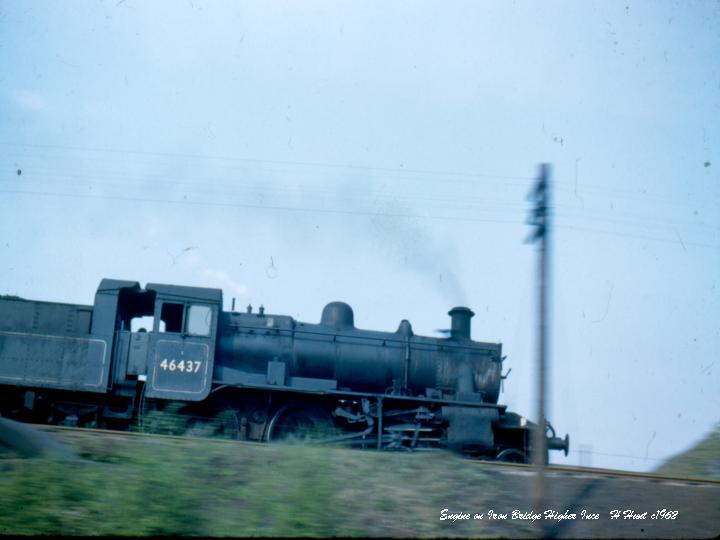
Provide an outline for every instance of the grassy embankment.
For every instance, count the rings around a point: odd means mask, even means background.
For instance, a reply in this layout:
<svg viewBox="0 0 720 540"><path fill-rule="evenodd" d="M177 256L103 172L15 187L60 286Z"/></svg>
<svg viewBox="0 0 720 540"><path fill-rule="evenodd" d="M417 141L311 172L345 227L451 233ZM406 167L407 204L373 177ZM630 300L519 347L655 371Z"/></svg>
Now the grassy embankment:
<svg viewBox="0 0 720 540"><path fill-rule="evenodd" d="M532 508L531 493L533 477L529 471L499 471L449 453L390 453L292 445L239 444L227 441L120 434L97 435L83 431L63 431L55 434L79 459L18 459L8 454L0 455L0 534L90 535L315 536L401 536L528 537L538 532L527 520L440 522L440 510L482 512ZM611 537L646 534L664 537L696 537L716 530L718 515L705 489L627 480L589 479L560 475L549 479L548 509L586 508L603 516L599 521L564 522L557 526L572 537ZM717 432L688 453L668 462L660 471L679 476L718 477L720 437ZM675 508L683 516L679 521L630 523L608 520L611 508Z"/></svg>
<svg viewBox="0 0 720 540"><path fill-rule="evenodd" d="M0 459L0 534L103 535L309 536L380 535L402 536L493 535L508 533L508 528L494 528L492 523L458 523L452 526L438 520L441 508L467 509L492 507L496 483L481 468L462 458L444 452L429 454L383 453L293 445L243 445L221 441L118 436L100 437L66 432L57 436L83 459L71 462L45 459ZM514 534L522 534L524 523L512 526Z"/></svg>
<svg viewBox="0 0 720 540"><path fill-rule="evenodd" d="M689 450L670 459L657 469L656 473L687 478L701 478L716 479L720 480L720 423L711 434Z"/></svg>

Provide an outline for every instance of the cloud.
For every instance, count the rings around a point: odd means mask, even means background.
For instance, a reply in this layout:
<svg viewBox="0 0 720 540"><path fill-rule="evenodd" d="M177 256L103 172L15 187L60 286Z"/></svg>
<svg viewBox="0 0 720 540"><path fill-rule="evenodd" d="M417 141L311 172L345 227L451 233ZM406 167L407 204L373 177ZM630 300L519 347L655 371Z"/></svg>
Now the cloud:
<svg viewBox="0 0 720 540"><path fill-rule="evenodd" d="M47 107L47 101L41 96L27 90L16 90L12 95L13 100L22 108L31 111L40 111Z"/></svg>
<svg viewBox="0 0 720 540"><path fill-rule="evenodd" d="M47 107L47 101L42 96L26 90L16 90L12 95L13 99L21 108L32 111L39 111Z"/></svg>
<svg viewBox="0 0 720 540"><path fill-rule="evenodd" d="M229 292L233 293L238 296L242 296L246 295L248 291L246 286L238 283L231 278L225 271L209 269L207 268L202 270L202 275L217 283Z"/></svg>

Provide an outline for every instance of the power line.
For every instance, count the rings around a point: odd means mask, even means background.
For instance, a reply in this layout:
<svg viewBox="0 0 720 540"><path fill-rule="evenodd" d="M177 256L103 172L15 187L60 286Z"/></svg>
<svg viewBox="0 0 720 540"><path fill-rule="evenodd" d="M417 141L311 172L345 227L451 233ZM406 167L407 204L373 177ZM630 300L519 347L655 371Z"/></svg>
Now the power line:
<svg viewBox="0 0 720 540"><path fill-rule="evenodd" d="M499 175L481 172L473 173L468 172L382 167L347 164L264 159L182 153L161 152L69 146L61 145L46 145L26 143L4 142L0 141L0 145L19 148L33 148L81 152L91 152L121 155L129 155L222 161L252 163L256 164L310 167L335 170L342 169L377 172L408 173L415 175L426 175L442 177L456 177L470 179L476 181L480 178L503 180L520 180L526 183L510 182L489 182L506 187L520 187L527 190L527 182L533 178L513 175ZM582 191L599 191L610 196L614 193L616 198L631 200L645 200L649 198L670 204L677 205L677 198L673 196L666 196L650 193L645 190L626 190L582 182ZM568 193L572 192L577 197L579 185L558 183L555 187ZM703 194L702 198L707 198L708 194Z"/></svg>
<svg viewBox="0 0 720 540"><path fill-rule="evenodd" d="M629 455L609 453L598 452L594 451L578 450L570 450L570 453L579 454L587 454L621 458L634 459L649 461L666 461L660 458L645 457Z"/></svg>
<svg viewBox="0 0 720 540"><path fill-rule="evenodd" d="M368 184L357 185L346 182L341 184L342 189L324 188L322 183L314 185L311 178L308 183L278 184L263 177L253 176L252 181L245 178L236 182L217 182L211 176L179 179L165 180L167 175L152 175L144 174L140 176L109 171L103 171L99 173L70 171L66 172L56 172L58 168L49 169L33 166L29 175L25 170L21 179L13 173L12 177L0 176L0 183L21 182L26 185L29 178L35 183L48 182L43 178L77 179L86 180L91 184L114 185L124 189L130 181L146 190L162 184L173 187L184 186L197 187L205 193L210 189L217 191L224 188L228 188L233 191L261 190L265 191L300 192L304 194L311 192L343 197L350 195L357 197L369 197L375 204L379 200L389 200L426 201L434 203L463 204L478 202L483 204L484 209L490 209L488 196L461 195L457 197L451 197L457 190L445 189L439 195L430 191L423 197L416 184L410 189L386 191L384 181L375 191L363 190ZM671 221L663 217L641 215L636 212L631 214L615 210L609 211L590 207L579 212L575 205L566 202L557 206L561 209L567 209L560 215L576 219L622 223L650 221L668 227L681 227L700 226L720 230L720 228L703 222ZM509 201L508 197L500 197L507 202L493 204L492 207L513 210L524 211L527 206ZM526 184L496 183L506 188L522 187L527 188ZM284 173L280 171L262 171L269 174ZM113 179L121 180L123 184L108 182ZM391 185L395 186L394 180L407 180L393 177ZM498 191L492 193L495 199Z"/></svg>
<svg viewBox="0 0 720 540"><path fill-rule="evenodd" d="M85 180L92 184L99 184L105 186L113 186L127 190L130 184L147 189L164 185L169 187L188 186L201 190L204 194L210 189L221 191L217 188L231 188L226 191L230 193L239 191L262 190L270 192L274 191L323 194L338 196L338 189L320 189L303 185L271 184L264 182L255 181L251 183L219 183L203 184L199 182L192 182L172 180L164 180L148 182L147 178L131 177L123 175L93 175L87 174L46 172L41 168L37 179L32 177L33 184L43 183L56 185L63 183L46 180L44 178L74 179ZM436 203L440 202L453 203L475 201L484 202L488 197L474 197L454 198L412 195L408 193L383 192L381 188L378 193L369 191L352 193L354 196L372 199L375 203L379 198L391 200L426 201ZM526 207L520 203L508 203L498 206L506 209L522 211ZM24 180L19 180L15 177L7 179L0 178L0 183L9 184L15 182L28 183ZM78 188L78 183L64 183L68 187ZM113 180L125 180L121 183ZM185 189L185 193L194 191Z"/></svg>
<svg viewBox="0 0 720 540"><path fill-rule="evenodd" d="M575 220L601 222L607 224L647 229L650 228L660 228L671 231L676 230L677 227L698 227L720 231L720 227L704 223L693 223L676 221L648 216L633 216L626 214L620 214L616 216L608 217L599 212L597 216L590 213L576 214L561 212L554 214L564 222L568 220Z"/></svg>
<svg viewBox="0 0 720 540"><path fill-rule="evenodd" d="M53 197L104 200L112 200L128 202L141 202L180 205L235 208L279 211L301 213L316 213L373 217L417 219L430 219L444 221L491 223L514 225L523 225L518 220L510 219L506 220L485 218L424 214L380 212L367 210L351 210L303 207L208 201L178 200L145 197L71 193L4 189L0 189L0 193L47 196ZM581 227L559 223L556 228L653 241L716 249L720 249L720 245L709 244L683 240L662 238L644 235L611 231Z"/></svg>
<svg viewBox="0 0 720 540"><path fill-rule="evenodd" d="M483 178L517 180L533 180L529 177L450 171L428 170L403 167L399 168L368 166L352 164L342 164L319 162L312 162L285 160L277 160L211 155L148 151L70 146L62 145L19 143L0 141L0 145L18 147L38 148L71 151L86 151L104 153L137 155L159 157L183 158L238 162L327 168L385 172L419 174L473 178Z"/></svg>
<svg viewBox="0 0 720 540"><path fill-rule="evenodd" d="M291 174L293 178L310 176L311 179L320 180L322 175L332 175L336 180L350 178L344 173L357 175L361 174L364 181L369 178L376 182L391 180L395 183L412 182L414 188L418 183L440 185L451 183L457 185L475 186L479 184L498 186L505 188L527 188L525 181L512 181L490 175L483 177L452 177L453 173L433 172L419 172L403 175L408 171L404 169L372 170L372 176L368 176L367 170L355 171L351 169L344 171L338 169L344 165L338 165L334 168L299 168L291 169L275 167L263 167L266 163L235 165L215 164L212 169L212 177L231 177L246 173L274 176L286 176ZM121 170L127 170L129 163L132 168L158 169L158 161L139 162L124 157L115 164L104 156L100 158L94 157L82 157L82 165L100 161L99 174L106 176L127 177L131 175ZM68 170L66 158L59 156L39 156L35 153L31 156L22 156L0 153L0 157L7 161L12 161L16 164L30 161L32 170L43 170L34 165L34 161L45 162L45 166L54 170L61 168ZM172 175L189 179L204 180L198 174L206 173L207 169L204 163L202 172L187 174L193 167L199 168L200 164L183 163L182 165L173 164L176 169ZM142 178L159 177L143 170ZM87 171L90 167L84 166L83 170ZM100 170L102 166L107 170ZM442 184L437 181L441 178Z"/></svg>
<svg viewBox="0 0 720 540"><path fill-rule="evenodd" d="M296 207L283 205L271 205L243 203L236 203L237 207L291 211L301 211L350 214L386 217L405 217L437 219L445 219L455 221L477 221L477 218L465 218L458 216L440 216L429 214L419 214L396 212L381 212L374 210L346 210ZM720 229L711 225L670 221L665 219L634 215L626 217L622 214L609 217L599 217L583 212L582 216L563 213L558 215L573 219L599 221L610 223L628 223L632 226L643 227L642 221L651 221L668 228L698 226ZM411 201L416 200L433 202L436 209L438 203L448 203L452 207L456 202L469 203L463 205L465 210L472 211L478 208L471 205L476 200L485 202L487 198L465 197L459 199L440 197L423 197L406 193L397 194L387 192L383 195L368 193L360 193L355 195L371 198L374 205L383 199L397 203L401 200ZM232 158L186 154L174 154L120 150L86 149L78 147L55 145L40 145L0 142L5 145L25 147L104 152L158 156L181 156L208 159L244 160L240 158ZM628 237L656 241L686 244L676 231L677 239L660 238L644 235L562 225L562 228L573 230ZM175 186L179 184L202 188L205 194L209 188L216 190L218 185L240 190L261 188L271 192L274 186L268 187L266 183L249 186L243 183L233 184L217 184L197 186L198 183L175 181L164 185ZM524 207L514 204L492 205L485 205L481 208L483 212L506 213L524 210ZM280 186L285 193L292 190L299 191L303 194L309 191L337 196L337 191L331 190L314 189L302 186ZM70 178L82 178L94 180L105 185L113 185L107 182L99 182L98 179L111 178L107 170L101 175L92 175L73 174ZM68 197L73 195L67 193L33 192L22 190L14 190L15 194L20 193ZM192 201L175 201L163 199L168 203L204 204L208 206L217 206L220 203ZM361 170L380 170L398 172L409 172L404 169L370 168ZM43 177L68 178L64 175L52 172L45 172ZM714 248L714 245L688 241L688 245ZM94 195L84 194L77 197L112 198L112 195ZM115 196L115 200L143 200L142 197L129 198L122 196ZM304 162L283 162L267 160L251 160L255 162L286 163L294 163L299 164ZM338 164L308 164L314 166L346 167ZM485 222L512 223L512 221L486 219ZM144 197L147 201L158 202L164 201ZM127 176L121 173L117 178L127 180ZM504 183L508 188L519 184ZM114 184L124 189L127 184ZM163 182L156 182L154 187ZM14 177L10 182L18 180ZM9 194L13 190L6 190Z"/></svg>
<svg viewBox="0 0 720 540"><path fill-rule="evenodd" d="M183 189L182 194L206 195L210 189L213 195L225 196L223 191L229 196L237 195L238 190L248 192L249 196L265 197L267 191L267 196L271 198L277 193L297 195L319 195L338 196L335 190L321 190L297 186L269 186L265 183L223 185L234 188L231 190L217 190L216 184L202 186L197 183L161 181L148 186L140 179L131 179L124 182L106 182L102 176L74 175L70 176L52 173L44 173L38 178L33 178L33 184L50 184L54 186L60 185L72 188L86 187L91 190L94 184L119 188L127 192L129 182L137 186L156 188L163 186L169 189L178 185L186 185L196 189ZM433 209L437 210L441 206L452 210L461 208L469 212L479 211L489 213L518 215L526 209L526 205L502 204L484 204L488 199L471 197L464 199L429 197L396 194L387 192L379 194L369 192L355 194L365 199L364 203L379 206L390 204L396 205L402 201L425 201L433 203ZM630 215L618 212L609 217L607 213L593 211L585 211L580 214L569 212L556 212L563 225L569 220L593 221L611 224L627 225L645 229L649 227L661 228L678 236L676 227L701 227L716 230L720 228L710 224L675 221L649 216ZM95 181L83 186L73 183L49 181L47 177L64 179L77 178ZM603 231L587 228L586 232L599 232L605 234L629 235L630 233ZM0 183L10 184L20 181L13 178L4 180L0 179ZM701 245L706 248L713 246L689 241L690 245ZM643 239L657 239L643 235L635 234L636 237ZM676 243L676 239L664 239L664 241ZM377 210L367 210L376 214L384 213ZM260 204L264 209L269 206ZM390 212L397 215L402 212ZM481 203L475 205L476 200ZM564 227L571 228L571 224Z"/></svg>
<svg viewBox="0 0 720 540"><path fill-rule="evenodd" d="M148 186L147 177L134 177L121 174L110 174L106 171L99 175L84 174L72 172L68 173L58 173L41 168L33 167L36 176L32 176L33 183L51 183L56 185L60 182L48 182L45 178L74 179L86 180L94 184L99 184L126 189L131 182L146 189L164 185L169 187L188 186L199 189L205 194L210 189L217 191L221 188L230 188L230 192L258 190L258 196L263 196L260 191L272 192L282 190L283 194L291 192L324 194L338 196L337 190L329 189L321 189L304 185L273 184L263 181L246 182L201 184L201 178L194 182L175 180L153 180L152 184ZM383 186L375 192L356 192L352 196L370 198L375 205L380 200L396 202L402 201L427 201L436 204L446 203L450 205L461 203L469 210L474 210L479 207L473 205L476 201L481 203L483 211L493 212L512 211L525 211L525 205L510 203L488 205L488 196L456 198L452 197L415 195L416 191L399 193L384 191ZM639 215L613 211L609 213L596 209L589 209L579 213L574 211L569 205L567 212L559 212L557 216L583 220L600 221L610 223L628 223L634 226L644 226L643 222L651 222L667 228L699 226L719 230L720 228L706 223L692 223L680 221L672 221L665 218ZM0 183L26 182L25 177L21 180L14 176L10 178L0 178ZM124 181L122 183L105 181L113 178ZM185 189L186 194L194 191ZM566 205L558 205L559 209Z"/></svg>
<svg viewBox="0 0 720 540"><path fill-rule="evenodd" d="M563 225L559 228L579 231L618 236L669 243L676 244L690 245L698 247L704 247L714 249L720 249L720 245L709 244L682 240L680 242L677 237L674 239L660 238L637 234L631 233L622 233L589 228L570 225Z"/></svg>
<svg viewBox="0 0 720 540"><path fill-rule="evenodd" d="M102 200L115 200L129 202L146 202L166 204L183 205L271 210L293 212L311 212L330 214L339 214L378 217L428 219L454 221L495 223L518 224L515 220L501 220L463 217L396 213L366 211L300 207L295 207L241 203L160 199L153 198L86 194L74 194L40 191L10 190L0 190L0 193L5 193L48 196L70 198L80 198Z"/></svg>

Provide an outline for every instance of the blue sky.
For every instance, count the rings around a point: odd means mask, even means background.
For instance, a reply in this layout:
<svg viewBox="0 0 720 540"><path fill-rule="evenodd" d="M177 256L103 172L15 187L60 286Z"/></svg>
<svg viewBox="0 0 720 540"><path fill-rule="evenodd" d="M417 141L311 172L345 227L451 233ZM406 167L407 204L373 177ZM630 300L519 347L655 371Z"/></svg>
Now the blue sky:
<svg viewBox="0 0 720 540"><path fill-rule="evenodd" d="M562 433L570 432L574 451L563 463L578 463L582 444L592 465L646 470L696 441L720 420L720 217L720 123L720 5L716 2L141 2L4 2L0 7L0 167L1 293L88 304L101 277L218 287L242 306L264 304L268 311L317 322L324 303L343 299L354 307L357 327L393 331L404 317L423 335L448 326L447 309L462 303L474 309L473 339L503 342L511 374L501 398L512 410L534 417L535 249L526 243L529 190L541 161L553 164L554 195L552 379L549 418Z"/></svg>

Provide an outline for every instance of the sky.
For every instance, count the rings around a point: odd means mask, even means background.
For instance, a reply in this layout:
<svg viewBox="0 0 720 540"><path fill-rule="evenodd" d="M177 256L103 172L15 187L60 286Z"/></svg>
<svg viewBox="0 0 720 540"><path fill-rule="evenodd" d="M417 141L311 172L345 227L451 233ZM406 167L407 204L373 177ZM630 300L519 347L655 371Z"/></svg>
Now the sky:
<svg viewBox="0 0 720 540"><path fill-rule="evenodd" d="M513 368L500 399L511 410L536 419L536 247L528 243L529 192L542 162L552 164L552 198L549 418L560 435L571 434L570 456L554 455L554 462L647 471L698 441L720 422L720 2L614 1L358 2L86 1L68 2L4 0L0 12L0 294L90 305L102 277L223 288L227 310L232 300L315 323L327 302L341 299L354 307L356 327L393 332L405 317L419 334L436 336L449 326L448 309L460 304L474 309L472 339L503 343L506 369Z"/></svg>

